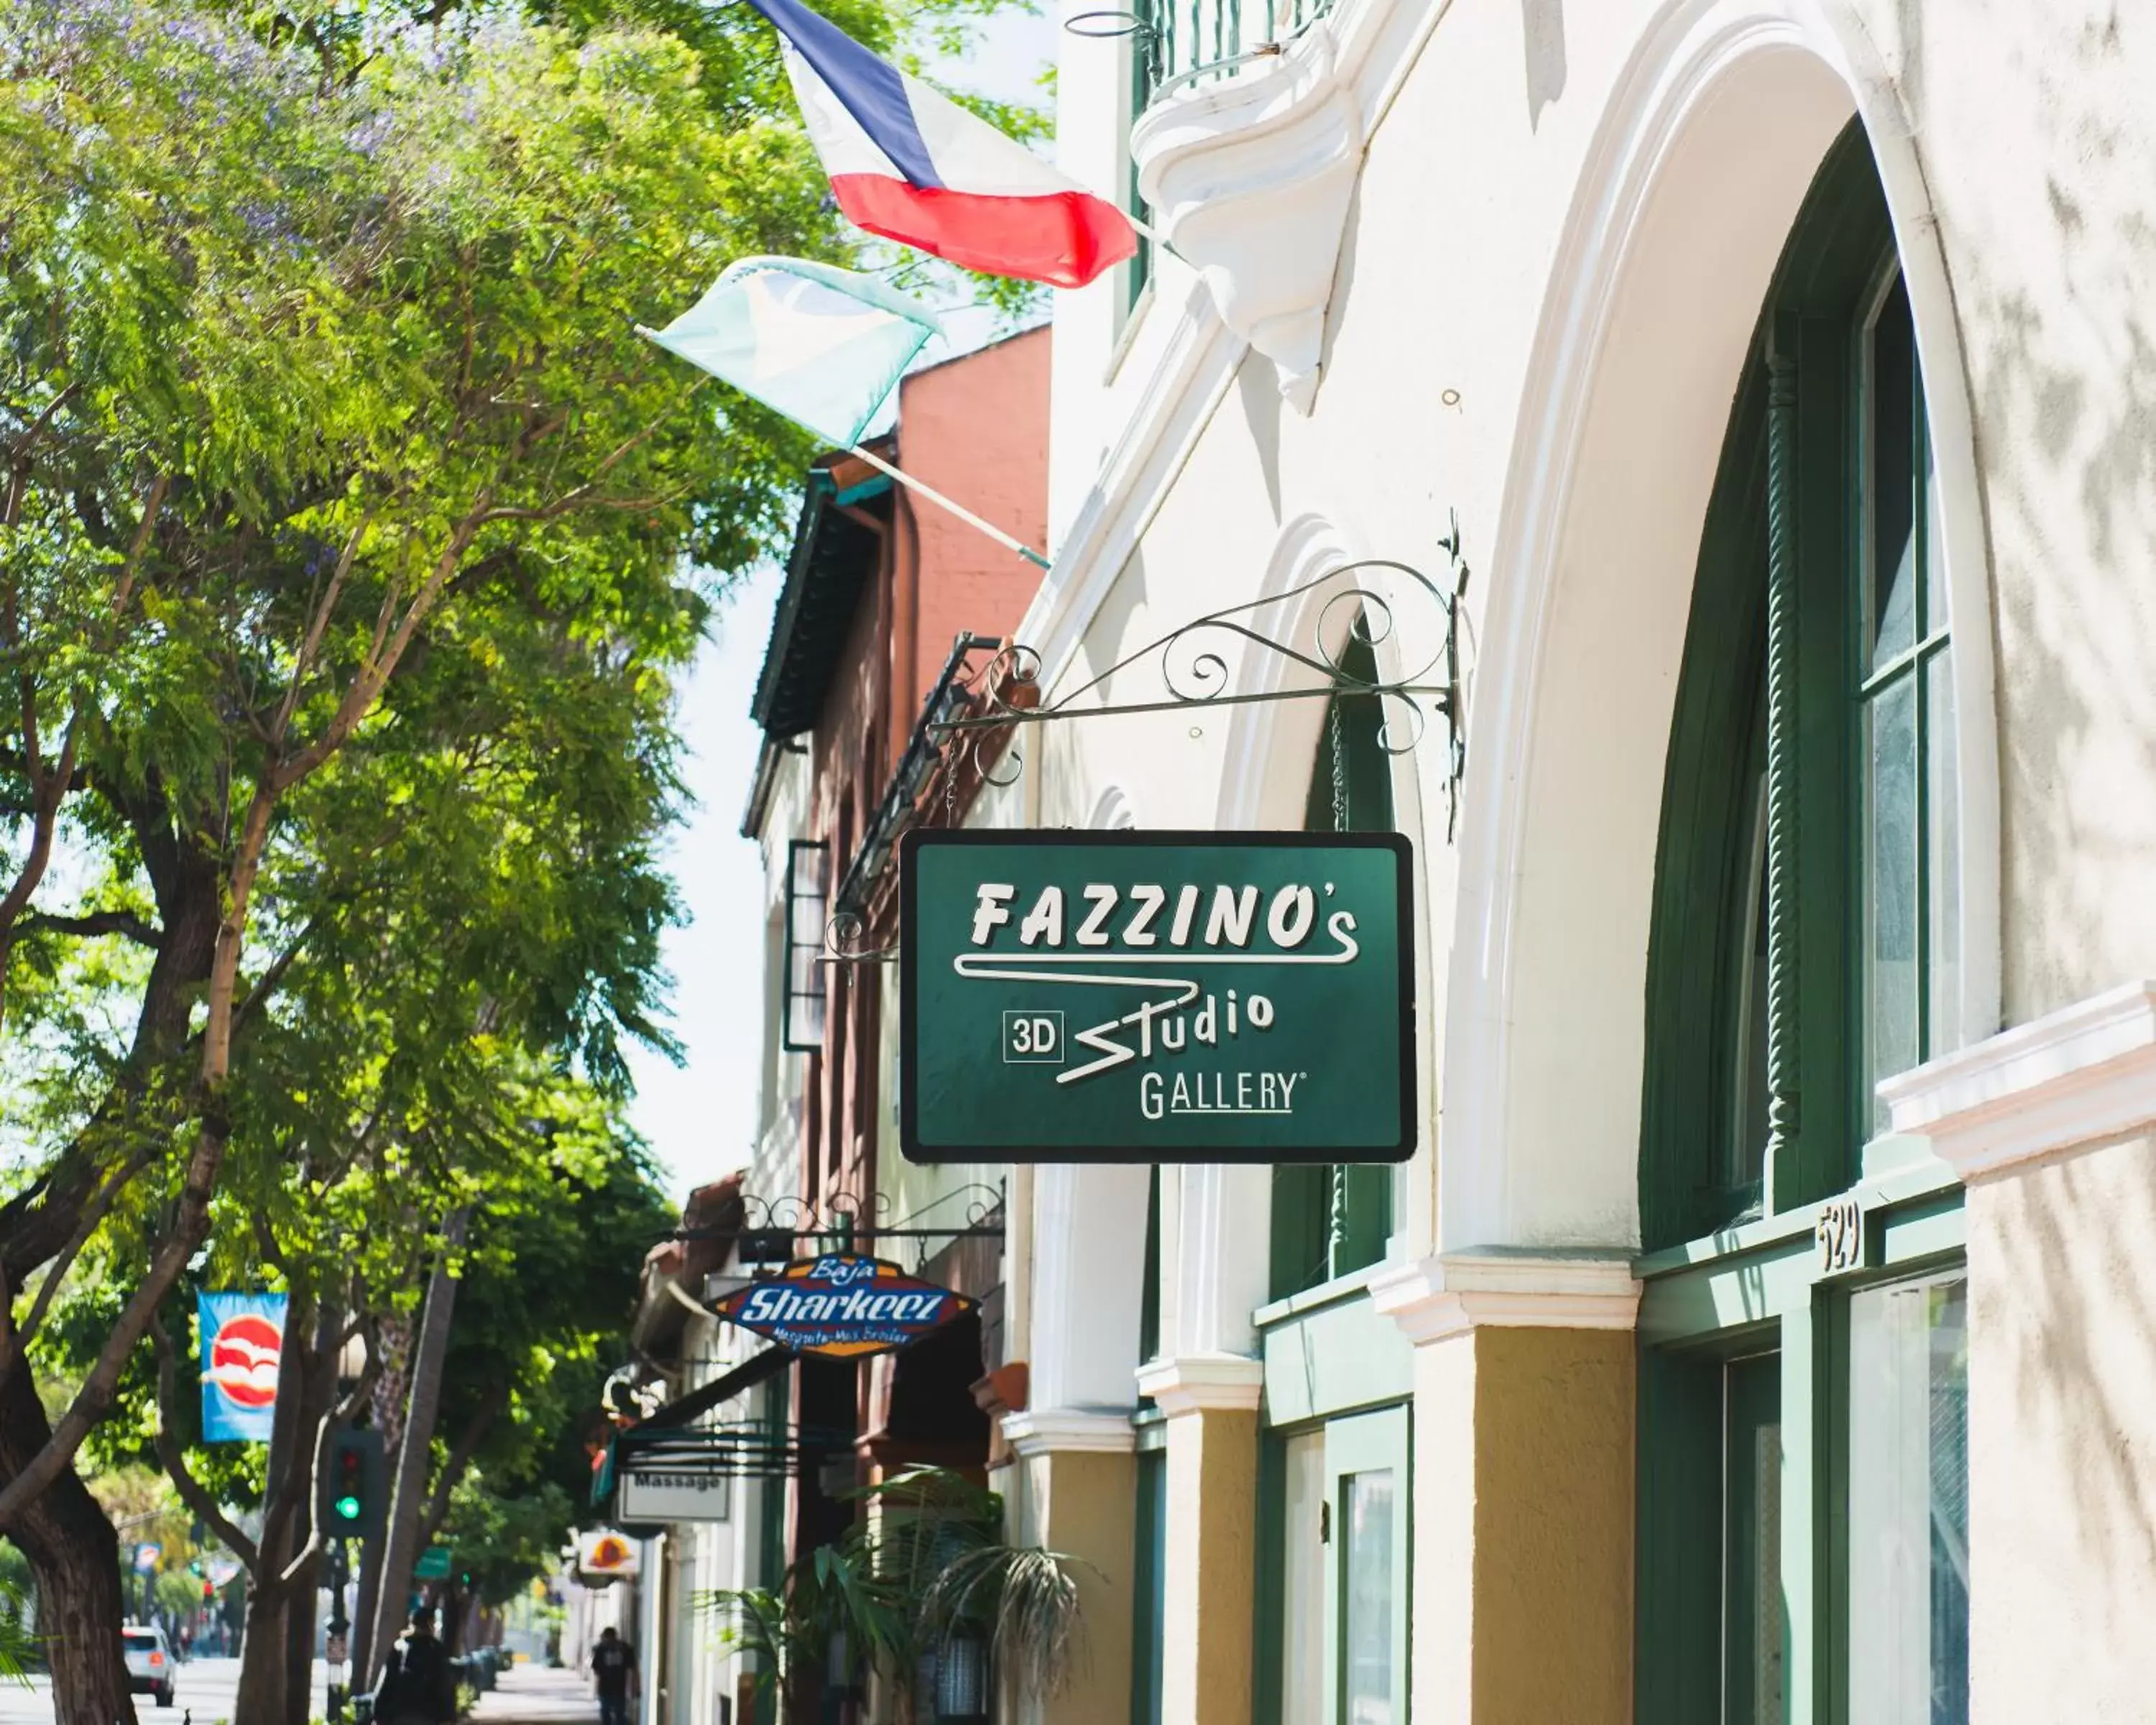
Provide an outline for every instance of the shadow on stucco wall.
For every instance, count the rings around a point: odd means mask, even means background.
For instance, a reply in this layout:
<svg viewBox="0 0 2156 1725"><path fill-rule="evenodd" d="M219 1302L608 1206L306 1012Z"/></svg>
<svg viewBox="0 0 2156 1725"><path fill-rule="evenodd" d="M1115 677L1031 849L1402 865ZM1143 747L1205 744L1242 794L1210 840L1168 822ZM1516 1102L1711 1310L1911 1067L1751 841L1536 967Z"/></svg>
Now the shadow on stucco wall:
<svg viewBox="0 0 2156 1725"><path fill-rule="evenodd" d="M1526 85L1531 130L1537 130L1543 110L1563 95L1568 74L1563 0L1522 0Z"/></svg>
<svg viewBox="0 0 2156 1725"><path fill-rule="evenodd" d="M1989 1213L1974 1286L1976 1354L1972 1370L1993 1373L1984 1416L1972 1429L1972 1466L2030 1506L2067 1509L2072 1523L2046 1536L2069 1571L2035 1569L2035 1585L2069 1589L2074 1613L2092 1617L2109 1645L2129 1645L2144 1635L2148 1586L2156 1580L2156 1445L2148 1437L2156 1383L2156 1288L2148 1272L2148 1254L2156 1237L2156 1186L2147 1140L2087 1153L2020 1174L1978 1200ZM1973 1541L1973 1563L2005 1563L2013 1553L1984 1552Z"/></svg>
<svg viewBox="0 0 2156 1725"><path fill-rule="evenodd" d="M2002 1003L2007 1022L2020 1022L2156 968L2156 189L2134 78L2156 55L2156 41L2129 54L2117 9L2094 8L2080 24L2061 16L2041 55L2025 39L2009 49L2009 64L2025 86L2035 147L2016 151L2008 182L1932 174L1966 352L1993 572L2001 802ZM1920 116L1927 88L1949 101L1943 80L1925 80L1920 0L1901 0L1905 90Z"/></svg>

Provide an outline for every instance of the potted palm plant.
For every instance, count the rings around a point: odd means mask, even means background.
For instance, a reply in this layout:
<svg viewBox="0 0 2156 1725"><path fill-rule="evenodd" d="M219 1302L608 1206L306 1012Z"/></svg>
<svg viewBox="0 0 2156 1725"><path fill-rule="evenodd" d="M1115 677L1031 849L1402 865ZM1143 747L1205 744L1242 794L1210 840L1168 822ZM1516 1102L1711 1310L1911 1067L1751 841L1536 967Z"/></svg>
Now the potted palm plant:
<svg viewBox="0 0 2156 1725"><path fill-rule="evenodd" d="M699 1605L721 1620L727 1645L757 1656L759 1686L777 1694L785 1725L810 1725L803 1712L808 1672L827 1672L827 1682L845 1682L847 1673L829 1676L834 1649L843 1645L849 1670L872 1673L891 1700L894 1725L975 1725L988 1719L996 1673L1030 1693L1060 1693L1083 1659L1083 1624L1076 1576L1080 1559L1003 1539L1001 1497L950 1470L922 1466L850 1494L863 1512L844 1538L797 1558L776 1589L722 1590L700 1596Z"/></svg>

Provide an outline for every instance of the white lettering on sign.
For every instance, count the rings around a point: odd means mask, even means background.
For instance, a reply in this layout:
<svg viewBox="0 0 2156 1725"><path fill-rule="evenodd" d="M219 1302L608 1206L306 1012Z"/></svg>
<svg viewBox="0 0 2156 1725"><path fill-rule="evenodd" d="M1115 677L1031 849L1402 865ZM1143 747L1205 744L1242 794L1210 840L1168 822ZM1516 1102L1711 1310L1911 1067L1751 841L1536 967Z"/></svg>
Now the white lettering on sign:
<svg viewBox="0 0 2156 1725"><path fill-rule="evenodd" d="M1276 890L1268 901L1255 886L1215 885L1207 904L1204 888L1193 885L1179 888L1168 937L1171 946L1187 947L1196 932L1206 947L1240 950L1250 947L1262 904L1265 932L1275 947L1290 952L1302 945L1316 922L1316 891L1310 885L1295 882ZM1070 943L1086 948L1156 947L1159 939L1155 926L1168 900L1167 891L1157 883L1132 886L1127 901L1115 885L1096 883L1080 887L1077 896L1088 907L1070 932ZM1068 904L1063 887L1051 885L1040 889L1016 929L1020 946L1051 950L1065 946ZM1010 927L1016 887L1005 883L978 884L971 927L971 945L993 947L998 930Z"/></svg>
<svg viewBox="0 0 2156 1725"><path fill-rule="evenodd" d="M1218 1070L1166 1075L1153 1070L1141 1075L1139 1083L1140 1109L1146 1120L1158 1121L1172 1115L1237 1114L1248 1115L1288 1115L1293 1113L1295 1090L1308 1073L1269 1070L1229 1072Z"/></svg>
<svg viewBox="0 0 2156 1725"><path fill-rule="evenodd" d="M753 1287L740 1308L737 1321L747 1325L886 1323L908 1325L932 1323L952 1296L946 1290L935 1289L882 1294L856 1290L838 1295L803 1291L783 1283Z"/></svg>
<svg viewBox="0 0 2156 1725"><path fill-rule="evenodd" d="M1130 1065L1231 1043L1248 1032L1270 1033L1278 1020L1273 998L1229 987L1209 989L1193 976L1173 973L1188 967L1353 963L1361 952L1355 914L1341 909L1319 917L1320 890L1309 883L1291 882L1267 892L1255 885L1178 886L1163 951L1158 922L1171 897L1162 885L1087 883L1070 900L1060 885L1040 887L1015 925L1016 948L1003 942L998 931L1013 927L1017 889L1004 882L978 885L972 923L973 947L952 961L959 976L985 980L1094 987L1110 984L1147 990L1153 995L1118 1015L1082 1028L1065 1028L1060 1011L1008 1010L1002 1014L1004 1062L1060 1065L1056 1084L1076 1084ZM1146 1117L1219 1112L1287 1113L1299 1075L1262 1071L1188 1074L1167 1088L1152 1080L1140 1097ZM1311 940L1321 922L1331 949ZM1244 1077L1257 1088L1246 1092L1236 1085ZM1065 916L1075 901L1086 907Z"/></svg>
<svg viewBox="0 0 2156 1725"><path fill-rule="evenodd" d="M1157 937L1151 931L1152 926L1166 901L1166 892L1161 886L1142 884L1131 887L1132 901L1137 911L1123 930L1122 940L1129 947L1151 947L1156 944Z"/></svg>
<svg viewBox="0 0 2156 1725"><path fill-rule="evenodd" d="M1009 924L1010 918L1008 906L1017 893L1015 886L1009 884L983 883L977 889L977 901L972 930L972 942L978 946L986 942L995 927Z"/></svg>

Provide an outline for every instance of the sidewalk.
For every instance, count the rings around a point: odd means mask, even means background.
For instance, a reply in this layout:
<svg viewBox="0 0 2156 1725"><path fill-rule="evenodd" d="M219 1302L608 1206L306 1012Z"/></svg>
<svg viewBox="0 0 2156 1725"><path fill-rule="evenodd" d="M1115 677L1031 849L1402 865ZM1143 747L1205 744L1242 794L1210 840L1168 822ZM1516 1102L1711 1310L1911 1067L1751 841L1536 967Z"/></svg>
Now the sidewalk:
<svg viewBox="0 0 2156 1725"><path fill-rule="evenodd" d="M471 1717L476 1725L597 1725L598 1707L588 1674L521 1662L501 1673L496 1688L482 1695Z"/></svg>

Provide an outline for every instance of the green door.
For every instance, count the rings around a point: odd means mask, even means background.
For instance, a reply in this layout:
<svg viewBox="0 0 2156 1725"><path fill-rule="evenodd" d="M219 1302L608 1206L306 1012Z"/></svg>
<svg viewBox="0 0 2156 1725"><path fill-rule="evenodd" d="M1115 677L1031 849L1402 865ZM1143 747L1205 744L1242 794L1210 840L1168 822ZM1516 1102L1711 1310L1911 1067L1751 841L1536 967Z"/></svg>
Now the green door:
<svg viewBox="0 0 2156 1725"><path fill-rule="evenodd" d="M1407 1725L1409 1550L1409 1413L1401 1407L1332 1421L1324 1430L1326 1482L1325 1597L1327 1600L1325 1687L1337 1725Z"/></svg>

